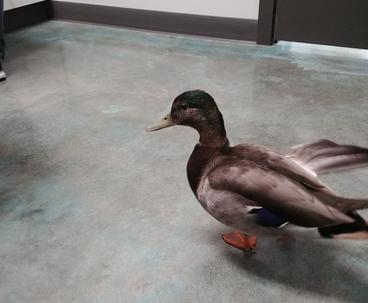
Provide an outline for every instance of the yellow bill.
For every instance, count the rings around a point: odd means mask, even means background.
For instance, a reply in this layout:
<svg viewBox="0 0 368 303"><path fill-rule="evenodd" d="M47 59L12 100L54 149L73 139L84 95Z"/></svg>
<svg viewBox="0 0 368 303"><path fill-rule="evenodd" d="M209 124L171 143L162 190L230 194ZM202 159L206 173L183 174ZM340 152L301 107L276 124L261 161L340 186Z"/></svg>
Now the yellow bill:
<svg viewBox="0 0 368 303"><path fill-rule="evenodd" d="M159 122L147 127L146 129L146 133L147 132L157 131L157 130L173 126L175 125L173 121L172 120L170 112L168 115L167 115L161 120Z"/></svg>

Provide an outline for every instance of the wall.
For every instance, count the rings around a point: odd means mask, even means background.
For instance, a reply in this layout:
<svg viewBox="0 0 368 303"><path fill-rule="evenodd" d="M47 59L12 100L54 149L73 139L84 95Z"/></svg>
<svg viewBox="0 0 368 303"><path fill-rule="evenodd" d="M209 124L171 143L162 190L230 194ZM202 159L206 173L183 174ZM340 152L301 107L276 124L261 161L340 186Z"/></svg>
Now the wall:
<svg viewBox="0 0 368 303"><path fill-rule="evenodd" d="M10 9L15 8L26 5L38 2L42 2L39 0L4 0L4 10L6 10Z"/></svg>
<svg viewBox="0 0 368 303"><path fill-rule="evenodd" d="M183 13L191 14L215 16L228 17L246 19L251 19L255 20L258 19L258 12L259 0L216 0L218 1L204 0L200 1L196 0L104 0L106 1L98 0L65 0L62 2L72 2L93 4L111 6L142 9L160 11Z"/></svg>
<svg viewBox="0 0 368 303"><path fill-rule="evenodd" d="M11 8L11 4L9 0L4 0L4 10L7 10Z"/></svg>

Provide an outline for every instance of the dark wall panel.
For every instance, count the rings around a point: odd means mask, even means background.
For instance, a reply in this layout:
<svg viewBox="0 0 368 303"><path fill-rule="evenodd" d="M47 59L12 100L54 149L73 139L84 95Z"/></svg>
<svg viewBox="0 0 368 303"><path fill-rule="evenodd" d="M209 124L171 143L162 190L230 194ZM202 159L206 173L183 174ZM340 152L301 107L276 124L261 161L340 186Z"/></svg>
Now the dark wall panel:
<svg viewBox="0 0 368 303"><path fill-rule="evenodd" d="M257 36L257 44L266 45L271 45L275 43L274 35L275 17L277 0L260 0L259 9L258 21Z"/></svg>
<svg viewBox="0 0 368 303"><path fill-rule="evenodd" d="M368 0L277 0L274 39L281 40L305 42L359 48L368 48Z"/></svg>

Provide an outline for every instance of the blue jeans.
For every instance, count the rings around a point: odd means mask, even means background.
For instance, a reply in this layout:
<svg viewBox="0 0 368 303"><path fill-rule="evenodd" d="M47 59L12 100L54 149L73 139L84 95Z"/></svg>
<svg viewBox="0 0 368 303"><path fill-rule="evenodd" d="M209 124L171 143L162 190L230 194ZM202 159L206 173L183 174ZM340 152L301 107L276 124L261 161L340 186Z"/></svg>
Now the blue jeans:
<svg viewBox="0 0 368 303"><path fill-rule="evenodd" d="M0 61L1 63L4 59L5 55L5 48L4 31L4 1L2 0L0 0Z"/></svg>

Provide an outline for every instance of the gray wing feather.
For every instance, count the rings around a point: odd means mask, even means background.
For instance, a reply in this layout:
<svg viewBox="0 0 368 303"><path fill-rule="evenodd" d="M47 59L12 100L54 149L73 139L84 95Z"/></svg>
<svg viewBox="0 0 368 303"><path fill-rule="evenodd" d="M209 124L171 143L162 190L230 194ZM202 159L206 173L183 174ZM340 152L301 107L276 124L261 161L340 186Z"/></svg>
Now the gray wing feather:
<svg viewBox="0 0 368 303"><path fill-rule="evenodd" d="M352 223L353 219L330 205L325 204L299 183L271 169L256 164L255 162L241 160L230 165L222 165L216 167L208 174L209 182L213 188L218 189L232 191L242 195L247 199L254 201L260 206L265 208L283 217L294 224L307 227L321 227L345 223Z"/></svg>
<svg viewBox="0 0 368 303"><path fill-rule="evenodd" d="M362 147L350 145L341 145L329 140L322 139L308 144L303 144L292 147L291 154L287 156L294 160L302 166L320 175L320 174L366 166L368 165L368 149Z"/></svg>
<svg viewBox="0 0 368 303"><path fill-rule="evenodd" d="M328 191L332 193L333 192L326 187L317 177L315 173L307 169L296 161L295 160L281 154L273 151L263 146L256 145L250 144L240 144L233 148L238 158L248 160L269 168L289 177L312 188L320 190L324 190Z"/></svg>

